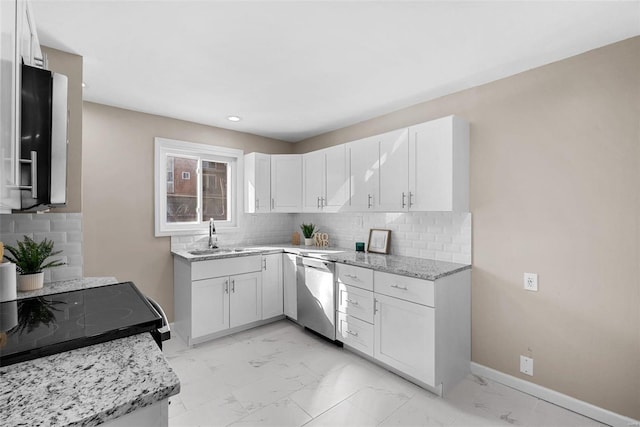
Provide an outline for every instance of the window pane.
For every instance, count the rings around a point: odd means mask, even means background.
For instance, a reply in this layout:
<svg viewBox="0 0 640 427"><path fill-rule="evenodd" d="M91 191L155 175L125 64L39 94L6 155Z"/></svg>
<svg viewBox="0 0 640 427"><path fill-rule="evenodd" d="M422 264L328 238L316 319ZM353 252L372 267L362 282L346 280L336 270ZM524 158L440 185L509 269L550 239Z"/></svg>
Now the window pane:
<svg viewBox="0 0 640 427"><path fill-rule="evenodd" d="M202 182L203 208L202 221L205 222L211 219L225 221L229 220L228 203L227 197L228 195L228 188L227 188L229 168L227 163L208 161L202 161Z"/></svg>
<svg viewBox="0 0 640 427"><path fill-rule="evenodd" d="M197 172L198 160L171 156L167 156L167 223L192 222L197 221Z"/></svg>

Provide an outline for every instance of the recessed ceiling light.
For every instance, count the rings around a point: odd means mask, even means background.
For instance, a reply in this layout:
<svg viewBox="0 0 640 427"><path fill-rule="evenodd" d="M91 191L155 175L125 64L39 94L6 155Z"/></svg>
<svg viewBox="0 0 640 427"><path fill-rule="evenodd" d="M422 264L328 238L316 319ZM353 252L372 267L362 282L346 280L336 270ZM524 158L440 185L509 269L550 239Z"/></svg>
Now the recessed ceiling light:
<svg viewBox="0 0 640 427"><path fill-rule="evenodd" d="M82 88L86 88L87 86L85 82L82 82Z"/></svg>
<svg viewBox="0 0 640 427"><path fill-rule="evenodd" d="M237 122L241 120L241 118L237 116L227 116L228 120L235 122Z"/></svg>

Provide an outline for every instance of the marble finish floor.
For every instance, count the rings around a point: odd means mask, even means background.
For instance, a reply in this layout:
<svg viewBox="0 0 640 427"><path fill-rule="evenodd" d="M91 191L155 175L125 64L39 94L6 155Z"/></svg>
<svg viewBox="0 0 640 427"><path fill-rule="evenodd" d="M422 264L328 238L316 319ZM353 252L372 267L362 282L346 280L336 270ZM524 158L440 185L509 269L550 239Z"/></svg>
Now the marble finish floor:
<svg viewBox="0 0 640 427"><path fill-rule="evenodd" d="M165 345L165 355L181 380L181 393L170 399L169 418L170 426L326 426L493 426L506 425L575 427L580 426L603 426L595 421L497 383L476 376L470 375L450 392L446 399L442 399L375 365L304 330L290 321L282 321L188 348L176 334Z"/></svg>

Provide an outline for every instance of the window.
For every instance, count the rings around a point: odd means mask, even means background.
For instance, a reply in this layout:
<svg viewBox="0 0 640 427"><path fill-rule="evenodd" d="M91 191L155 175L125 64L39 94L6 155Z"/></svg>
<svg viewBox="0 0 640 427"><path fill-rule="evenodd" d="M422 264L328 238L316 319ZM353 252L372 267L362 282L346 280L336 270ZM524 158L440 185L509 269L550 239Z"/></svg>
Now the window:
<svg viewBox="0 0 640 427"><path fill-rule="evenodd" d="M181 234L191 234L204 231L210 218L214 219L217 229L222 230L238 226L238 214L242 198L241 189L243 151L240 150L155 137L155 236L162 236Z"/></svg>

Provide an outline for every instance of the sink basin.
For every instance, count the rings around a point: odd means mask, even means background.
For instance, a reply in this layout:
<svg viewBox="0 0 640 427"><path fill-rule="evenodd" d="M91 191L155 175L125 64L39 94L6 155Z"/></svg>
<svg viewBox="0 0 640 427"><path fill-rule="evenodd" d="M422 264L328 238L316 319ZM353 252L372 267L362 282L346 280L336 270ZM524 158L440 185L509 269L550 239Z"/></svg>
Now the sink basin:
<svg viewBox="0 0 640 427"><path fill-rule="evenodd" d="M242 253L253 252L253 250L245 248L215 248L211 249L194 250L187 252L192 255L212 255L238 253Z"/></svg>

